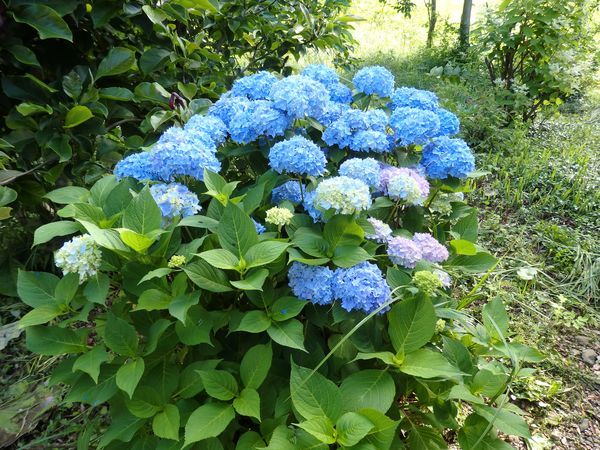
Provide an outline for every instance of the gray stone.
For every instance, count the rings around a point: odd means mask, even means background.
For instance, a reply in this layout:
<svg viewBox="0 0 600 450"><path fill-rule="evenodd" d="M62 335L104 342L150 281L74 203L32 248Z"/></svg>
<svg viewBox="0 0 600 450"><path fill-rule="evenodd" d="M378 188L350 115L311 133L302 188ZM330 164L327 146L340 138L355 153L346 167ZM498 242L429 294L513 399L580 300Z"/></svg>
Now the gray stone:
<svg viewBox="0 0 600 450"><path fill-rule="evenodd" d="M593 366L596 362L597 355L595 351L591 349L586 349L582 351L581 358L585 363L591 366Z"/></svg>
<svg viewBox="0 0 600 450"><path fill-rule="evenodd" d="M576 337L575 335L575 340L580 344L584 345L588 345L591 343L591 339L587 336L581 335L577 335Z"/></svg>
<svg viewBox="0 0 600 450"><path fill-rule="evenodd" d="M579 427L580 431L585 431L589 428L590 424L590 423L589 419L584 419L580 422Z"/></svg>

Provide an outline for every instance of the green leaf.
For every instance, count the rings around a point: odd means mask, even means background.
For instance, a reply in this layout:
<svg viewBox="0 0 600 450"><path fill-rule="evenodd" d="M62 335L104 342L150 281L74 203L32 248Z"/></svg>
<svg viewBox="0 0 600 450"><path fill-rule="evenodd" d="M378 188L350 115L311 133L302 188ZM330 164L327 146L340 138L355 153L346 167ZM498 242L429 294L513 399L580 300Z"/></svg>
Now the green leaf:
<svg viewBox="0 0 600 450"><path fill-rule="evenodd" d="M190 416L185 428L185 438L184 447L188 446L189 444L220 435L235 417L235 411L231 405L223 403L208 403L197 408Z"/></svg>
<svg viewBox="0 0 600 450"><path fill-rule="evenodd" d="M215 369L221 360L215 359L210 360L196 361L186 366L181 373L177 393L182 398L192 398L204 390L204 387L201 376L201 371Z"/></svg>
<svg viewBox="0 0 600 450"><path fill-rule="evenodd" d="M422 348L413 352L406 354L403 362L399 367L400 371L407 374L422 378L431 378L456 379L461 377L462 373L457 368L453 366L446 360L442 354L426 348Z"/></svg>
<svg viewBox="0 0 600 450"><path fill-rule="evenodd" d="M49 241L56 237L69 235L77 232L81 229L78 223L71 221L58 221L43 225L35 230L33 246L39 245Z"/></svg>
<svg viewBox="0 0 600 450"><path fill-rule="evenodd" d="M59 162L63 162L68 161L72 158L73 151L70 142L69 135L65 134L54 136L46 145L60 157Z"/></svg>
<svg viewBox="0 0 600 450"><path fill-rule="evenodd" d="M120 47L116 47L111 49L105 58L100 63L96 75L96 80L100 79L101 77L117 75L128 71L135 62L135 56L134 52L126 48Z"/></svg>
<svg viewBox="0 0 600 450"><path fill-rule="evenodd" d="M239 258L235 255L229 251L224 249L213 249L197 254L201 258L207 262L214 267L221 269L232 270L236 270L239 268L240 262Z"/></svg>
<svg viewBox="0 0 600 450"><path fill-rule="evenodd" d="M465 401L469 403L476 404L485 404L482 398L472 394L466 386L462 384L460 384L452 387L448 395L448 399L456 399Z"/></svg>
<svg viewBox="0 0 600 450"><path fill-rule="evenodd" d="M134 90L135 98L141 101L148 101L155 104L167 107L170 95L169 92L164 89L159 83L155 82L152 83L148 82L143 82L138 84Z"/></svg>
<svg viewBox="0 0 600 450"><path fill-rule="evenodd" d="M122 87L110 87L104 88L99 89L99 94L100 98L116 101L131 101L134 99L134 95L132 91L126 88Z"/></svg>
<svg viewBox="0 0 600 450"><path fill-rule="evenodd" d="M16 60L24 64L36 67L41 68L40 64L34 52L28 48L22 45L13 45L9 47L8 46L8 50L13 56Z"/></svg>
<svg viewBox="0 0 600 450"><path fill-rule="evenodd" d="M124 320L115 316L115 315L109 312L104 331L104 340L106 345L116 353L120 355L134 357L137 353L139 344L137 334L135 328L130 324Z"/></svg>
<svg viewBox="0 0 600 450"><path fill-rule="evenodd" d="M95 346L94 348L78 357L73 364L72 371L74 372L78 370L87 373L94 381L97 385L101 364L108 361L109 356L103 346Z"/></svg>
<svg viewBox="0 0 600 450"><path fill-rule="evenodd" d="M391 419L384 414L378 411L370 409L362 409L357 411L375 425L368 433L363 442L370 444L374 449L391 449L392 443L395 437L395 431L398 425L398 422Z"/></svg>
<svg viewBox="0 0 600 450"><path fill-rule="evenodd" d="M80 353L86 351L86 343L88 330L82 329L74 330L56 327L45 326L27 327L26 334L26 345L29 350L40 355L52 356L70 353Z"/></svg>
<svg viewBox="0 0 600 450"><path fill-rule="evenodd" d="M385 364L394 366L399 364L398 360L392 352L386 352L388 351L384 352L358 353L354 360L365 360L378 359L385 363Z"/></svg>
<svg viewBox="0 0 600 450"><path fill-rule="evenodd" d="M328 242L330 251L334 251L338 247L343 246L358 247L364 238L364 231L351 216L341 215L336 215L324 225L323 238Z"/></svg>
<svg viewBox="0 0 600 450"><path fill-rule="evenodd" d="M516 414L506 409L501 409L489 406L479 405L473 405L473 408L476 413L494 425L497 429L506 434L526 438L530 438L531 434L528 426L524 419Z"/></svg>
<svg viewBox="0 0 600 450"><path fill-rule="evenodd" d="M65 117L65 123L64 128L73 128L90 119L94 116L90 109L87 107L82 105L78 105L71 108L67 113Z"/></svg>
<svg viewBox="0 0 600 450"><path fill-rule="evenodd" d="M225 208L217 229L218 237L222 247L240 257L246 254L252 246L256 244L258 240L257 233L254 224L248 215L232 202L228 202Z"/></svg>
<svg viewBox="0 0 600 450"><path fill-rule="evenodd" d="M360 409L367 408L377 410L383 413L387 412L394 401L396 392L394 382L391 376L387 371L381 370L362 370L352 374L344 379L340 387L344 405L344 411L356 411Z"/></svg>
<svg viewBox="0 0 600 450"><path fill-rule="evenodd" d="M321 442L325 444L333 444L336 442L335 431L332 421L326 417L315 417L313 418L296 425L316 438Z"/></svg>
<svg viewBox="0 0 600 450"><path fill-rule="evenodd" d="M334 422L341 415L342 409L342 400L340 390L333 382L322 375L309 369L298 366L292 360L291 367L290 390L293 405L299 414L306 419L326 417Z"/></svg>
<svg viewBox="0 0 600 450"><path fill-rule="evenodd" d="M0 186L0 206L4 206L11 203L15 200L17 199L17 192L14 190L5 186Z"/></svg>
<svg viewBox="0 0 600 450"><path fill-rule="evenodd" d="M240 332L259 333L265 331L270 327L271 321L265 312L260 310L254 310L249 312L241 313L238 315L233 315L230 325L230 332Z"/></svg>
<svg viewBox="0 0 600 450"><path fill-rule="evenodd" d="M172 273L175 269L167 268L159 268L153 270L149 272L143 277L141 279L138 283L139 284L144 283L142 282L148 281L155 278L161 278Z"/></svg>
<svg viewBox="0 0 600 450"><path fill-rule="evenodd" d="M249 268L256 267L268 264L274 261L281 256L290 245L289 243L277 241L263 241L251 247L244 256L246 263L246 267Z"/></svg>
<svg viewBox="0 0 600 450"><path fill-rule="evenodd" d="M55 203L60 204L69 204L81 202L85 202L89 198L90 192L86 189L81 187L73 186L66 186L68 187L59 188L48 193L44 197L50 200Z"/></svg>
<svg viewBox="0 0 600 450"><path fill-rule="evenodd" d="M153 198L148 187L145 187L137 196L133 198L123 213L122 223L124 227L141 234L146 234L157 229L161 229L162 215L160 209Z"/></svg>
<svg viewBox="0 0 600 450"><path fill-rule="evenodd" d="M189 308L199 303L200 292L196 291L197 292L193 292L179 295L174 298L168 308L171 315L176 318L184 324L186 323L186 319Z"/></svg>
<svg viewBox="0 0 600 450"><path fill-rule="evenodd" d="M434 334L437 317L431 299L413 297L396 304L388 315L389 321L389 326L388 331L394 348L397 352L410 353L426 344Z"/></svg>
<svg viewBox="0 0 600 450"><path fill-rule="evenodd" d="M233 406L237 413L244 416L253 417L260 421L260 398L258 393L255 389L245 388L240 393L238 397L234 399Z"/></svg>
<svg viewBox="0 0 600 450"><path fill-rule="evenodd" d="M300 248L301 250L309 255L317 258L326 257L327 255L328 244L322 236L312 229L303 227L298 229L294 234L292 241L294 245Z"/></svg>
<svg viewBox="0 0 600 450"><path fill-rule="evenodd" d="M266 269L256 269L247 274L244 279L237 281L229 281L233 286L243 290L255 290L262 291L262 287L265 281L269 274L269 271Z"/></svg>
<svg viewBox="0 0 600 450"><path fill-rule="evenodd" d="M470 385L471 392L475 394L480 394L486 397L494 397L501 393L505 388L509 378L507 374L499 373L493 373L492 371L485 369L481 369L475 374Z"/></svg>
<svg viewBox="0 0 600 450"><path fill-rule="evenodd" d="M68 273L60 280L55 289L55 298L58 303L66 305L70 303L75 296L78 290L79 286L79 278L78 274L72 273Z"/></svg>
<svg viewBox="0 0 600 450"><path fill-rule="evenodd" d="M355 445L363 439L375 426L367 417L355 412L347 412L339 418L336 424L337 438L338 443L344 446L351 446Z"/></svg>
<svg viewBox="0 0 600 450"><path fill-rule="evenodd" d="M227 275L220 270L213 267L204 260L198 260L184 267L183 269L193 283L199 287L208 291L218 293L232 291Z"/></svg>
<svg viewBox="0 0 600 450"><path fill-rule="evenodd" d="M289 297L283 297L275 301L275 303L270 307L272 319L279 322L287 320L297 316L303 309L307 302L294 297L287 296Z"/></svg>
<svg viewBox="0 0 600 450"><path fill-rule="evenodd" d="M37 307L30 311L19 320L19 328L24 328L44 324L48 322L62 314L63 312L58 304L47 304Z"/></svg>
<svg viewBox="0 0 600 450"><path fill-rule="evenodd" d="M160 68L163 64L169 57L171 53L169 50L163 48L153 47L144 52L139 59L138 64L141 70L144 74L148 74Z"/></svg>
<svg viewBox="0 0 600 450"><path fill-rule="evenodd" d="M473 211L467 215L459 219L456 223L452 228L452 230L460 235L461 239L476 243L478 234L478 227L477 210L473 208Z"/></svg>
<svg viewBox="0 0 600 450"><path fill-rule="evenodd" d="M132 415L124 408L122 408L113 415L110 426L102 434L102 436L98 445L98 449L102 449L112 442L116 440L127 442L131 441L138 430L144 425L145 421Z"/></svg>
<svg viewBox="0 0 600 450"><path fill-rule="evenodd" d="M84 289L84 295L88 301L99 304L104 305L107 297L110 286L110 280L106 274L99 273L93 278L89 279Z"/></svg>
<svg viewBox="0 0 600 450"><path fill-rule="evenodd" d="M335 250L334 255L332 261L336 266L344 268L348 268L367 260L372 257L366 250L361 247L353 246L338 246Z"/></svg>
<svg viewBox="0 0 600 450"><path fill-rule="evenodd" d="M145 370L145 364L143 358L134 358L120 367L116 374L116 383L119 388L128 394L131 399L134 392Z"/></svg>
<svg viewBox="0 0 600 450"><path fill-rule="evenodd" d="M26 117L32 115L39 113L52 114L54 110L48 105L40 105L28 102L24 102L16 106L17 111L22 115Z"/></svg>
<svg viewBox="0 0 600 450"><path fill-rule="evenodd" d="M180 220L177 226L185 226L197 228L205 228L211 231L216 232L219 223L220 222L207 216L197 215L186 217Z"/></svg>
<svg viewBox="0 0 600 450"><path fill-rule="evenodd" d="M435 430L429 427L417 425L410 421L410 426L408 429L408 435L407 444L411 450L439 450L446 449L447 445L441 435Z"/></svg>
<svg viewBox="0 0 600 450"><path fill-rule="evenodd" d="M283 322L272 322L270 327L266 330L271 339L282 346L293 348L305 351L304 342L304 328L302 323L294 318Z"/></svg>
<svg viewBox="0 0 600 450"><path fill-rule="evenodd" d="M498 261L494 256L487 252L479 252L474 255L455 255L450 257L444 265L446 266L450 266L468 273L478 273L485 272L491 269L496 265Z"/></svg>
<svg viewBox="0 0 600 450"><path fill-rule="evenodd" d="M498 296L484 305L482 311L483 322L486 329L489 334L497 339L507 338L509 325L509 319L502 301Z"/></svg>
<svg viewBox="0 0 600 450"><path fill-rule="evenodd" d="M511 445L497 438L492 430L488 430L488 421L476 414L471 414L465 421L464 425L459 431L458 436L458 440L462 449L467 450L515 450Z"/></svg>
<svg viewBox="0 0 600 450"><path fill-rule="evenodd" d="M54 293L59 280L59 278L52 274L43 272L29 272L19 269L17 280L17 291L20 298L25 304L34 308L50 303L55 303Z"/></svg>
<svg viewBox="0 0 600 450"><path fill-rule="evenodd" d="M33 4L24 6L15 10L11 11L16 22L28 24L37 30L39 35L40 39L44 39L55 38L67 40L72 42L72 33L67 24L55 10L43 4Z"/></svg>
<svg viewBox="0 0 600 450"><path fill-rule="evenodd" d="M142 234L136 232L125 228L119 228L118 230L121 240L129 247L138 253L145 253L148 248L156 241L156 236L152 237Z"/></svg>
<svg viewBox="0 0 600 450"><path fill-rule="evenodd" d="M463 239L456 239L451 241L450 242L450 246L453 248L455 253L459 255L474 255L477 253L477 249L475 245L471 242L467 240Z"/></svg>
<svg viewBox="0 0 600 450"><path fill-rule="evenodd" d="M165 405L164 409L153 418L152 429L155 435L161 438L178 441L179 439L180 416L179 409L174 404Z"/></svg>
<svg viewBox="0 0 600 450"><path fill-rule="evenodd" d="M204 371L199 371L204 387L208 395L219 400L223 400L225 401L230 400L237 396L238 392L238 385L234 377L229 372L222 370L202 370Z"/></svg>
<svg viewBox="0 0 600 450"><path fill-rule="evenodd" d="M146 311L163 310L168 309L172 299L171 295L157 289L148 289L142 293L138 299L138 303L134 310L148 310Z"/></svg>
<svg viewBox="0 0 600 450"><path fill-rule="evenodd" d="M272 360L272 348L270 343L256 345L247 351L242 359L240 366L240 375L243 385L247 388L254 389L258 389L268 375Z"/></svg>
<svg viewBox="0 0 600 450"><path fill-rule="evenodd" d="M226 186L227 182L222 176L205 168L204 167L203 176L203 180L206 186L209 191L213 191L217 193L222 193L225 186Z"/></svg>

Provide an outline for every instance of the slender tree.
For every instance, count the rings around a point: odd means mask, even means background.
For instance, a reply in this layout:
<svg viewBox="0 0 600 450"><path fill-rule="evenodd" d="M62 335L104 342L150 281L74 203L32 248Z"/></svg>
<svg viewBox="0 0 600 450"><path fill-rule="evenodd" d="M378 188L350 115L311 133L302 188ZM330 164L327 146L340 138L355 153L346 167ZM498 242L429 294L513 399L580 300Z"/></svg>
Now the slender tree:
<svg viewBox="0 0 600 450"><path fill-rule="evenodd" d="M425 5L427 9L428 15L428 26L427 39L426 44L427 48L431 48L433 44L434 33L437 20L437 0L425 0Z"/></svg>
<svg viewBox="0 0 600 450"><path fill-rule="evenodd" d="M469 40L471 20L472 0L464 0L463 7L460 24L459 33L459 46L464 49L469 46Z"/></svg>

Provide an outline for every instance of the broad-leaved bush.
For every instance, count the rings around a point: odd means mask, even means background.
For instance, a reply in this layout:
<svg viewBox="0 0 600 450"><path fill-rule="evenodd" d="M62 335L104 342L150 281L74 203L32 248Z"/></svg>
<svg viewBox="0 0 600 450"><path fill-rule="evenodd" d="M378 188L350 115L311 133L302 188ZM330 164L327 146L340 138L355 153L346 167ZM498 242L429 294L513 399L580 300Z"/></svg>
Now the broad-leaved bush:
<svg viewBox="0 0 600 450"><path fill-rule="evenodd" d="M506 311L498 298L483 306L481 323L464 308L477 297L477 284L470 294L456 299L456 287L467 274L484 273L496 265L496 259L477 244L477 211L465 203L463 194L471 188L476 163L466 143L456 136L459 124L452 113L442 109L434 93L394 87L394 78L384 67L366 67L356 75L354 87L344 86L333 69L317 65L285 78L261 72L242 78L202 115L193 115L184 126L166 129L156 144L128 155L89 189L75 186L62 187L47 194L63 220L44 225L35 232L36 244L59 241L54 257L61 274L19 271L19 297L32 308L21 320L29 350L41 355L63 356L50 381L70 386L63 401L98 408L107 404L109 420L89 435L97 449L338 449L370 450L446 448L448 440L455 439L463 449L512 448L497 435L530 436L520 408L509 402L508 387L513 379L531 373L521 364L541 358L537 352L511 339Z"/></svg>

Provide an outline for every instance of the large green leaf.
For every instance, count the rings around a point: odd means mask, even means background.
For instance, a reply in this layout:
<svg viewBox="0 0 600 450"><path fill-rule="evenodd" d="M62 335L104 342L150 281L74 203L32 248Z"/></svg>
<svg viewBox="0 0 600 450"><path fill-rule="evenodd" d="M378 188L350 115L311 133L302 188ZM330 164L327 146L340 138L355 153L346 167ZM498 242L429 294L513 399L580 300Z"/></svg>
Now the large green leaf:
<svg viewBox="0 0 600 450"><path fill-rule="evenodd" d="M376 426L367 417L355 412L347 412L339 418L336 424L337 440L342 446L353 446L363 439Z"/></svg>
<svg viewBox="0 0 600 450"><path fill-rule="evenodd" d="M336 441L336 433L332 421L326 417L315 417L298 424L299 427L316 438L319 441L325 444L334 444Z"/></svg>
<svg viewBox="0 0 600 450"><path fill-rule="evenodd" d="M458 436L458 440L462 449L467 450L513 450L514 448L509 444L497 438L492 430L488 430L488 421L476 414L471 414L465 421L464 425L459 431Z"/></svg>
<svg viewBox="0 0 600 450"><path fill-rule="evenodd" d="M65 117L65 123L64 128L72 128L77 126L90 119L94 116L91 110L86 106L78 105L71 108L67 113Z"/></svg>
<svg viewBox="0 0 600 450"><path fill-rule="evenodd" d="M50 356L61 355L67 353L78 353L86 351L86 341L89 330L83 329L74 330L56 327L44 326L35 326L27 329L26 334L26 344L28 349L34 353Z"/></svg>
<svg viewBox="0 0 600 450"><path fill-rule="evenodd" d="M243 356L240 366L240 375L242 382L246 388L258 389L268 375L272 360L272 348L270 343L265 344L260 344L250 348Z"/></svg>
<svg viewBox="0 0 600 450"><path fill-rule="evenodd" d="M290 386L291 399L294 407L301 416L307 419L326 417L333 421L337 420L342 412L342 399L340 390L332 381L326 378L318 372L314 372L310 369L301 367L297 365L292 361L291 369Z"/></svg>
<svg viewBox="0 0 600 450"><path fill-rule="evenodd" d="M508 335L509 319L502 301L498 296L484 305L482 312L484 326L489 334L497 339L505 339Z"/></svg>
<svg viewBox="0 0 600 450"><path fill-rule="evenodd" d="M328 242L331 251L332 251L339 246L358 246L364 240L364 231L351 216L340 215L336 215L324 225L323 238Z"/></svg>
<svg viewBox="0 0 600 450"><path fill-rule="evenodd" d="M235 412L233 408L230 404L220 403L207 403L196 409L190 416L186 424L185 431L185 438L184 447L192 443L220 435L235 417Z"/></svg>
<svg viewBox="0 0 600 450"><path fill-rule="evenodd" d="M187 315L189 308L199 303L200 293L199 291L183 294L179 295L174 298L168 307L170 315L176 318L181 322L185 324Z"/></svg>
<svg viewBox="0 0 600 450"><path fill-rule="evenodd" d="M34 308L50 303L55 302L54 294L56 287L59 282L59 278L52 274L43 272L30 272L19 269L17 280L17 291L20 298L25 304Z"/></svg>
<svg viewBox="0 0 600 450"><path fill-rule="evenodd" d="M85 202L89 198L90 192L86 189L82 187L74 186L69 186L65 187L59 188L47 193L45 197L55 203L62 204L71 204L81 202Z"/></svg>
<svg viewBox="0 0 600 450"><path fill-rule="evenodd" d="M474 255L459 255L451 256L444 265L450 266L468 273L475 273L486 272L495 266L498 261L494 256L487 252L478 252Z"/></svg>
<svg viewBox="0 0 600 450"><path fill-rule="evenodd" d="M93 379L95 383L98 383L98 378L100 371L100 367L103 363L108 361L108 354L103 346L98 345L80 356L74 362L72 370L75 371L79 370L88 374Z"/></svg>
<svg viewBox="0 0 600 450"><path fill-rule="evenodd" d="M256 290L261 291L265 281L269 274L269 271L266 269L254 269L254 270L245 275L242 280L229 281L235 287L242 290Z"/></svg>
<svg viewBox="0 0 600 450"><path fill-rule="evenodd" d="M271 321L265 312L261 310L255 310L242 313L234 314L233 313L230 321L230 332L238 332L259 333L268 329L271 325Z"/></svg>
<svg viewBox="0 0 600 450"><path fill-rule="evenodd" d="M116 374L116 383L119 388L128 394L130 398L131 398L145 370L144 358L135 358L130 360L119 368Z"/></svg>
<svg viewBox="0 0 600 450"><path fill-rule="evenodd" d="M290 319L283 322L272 322L267 331L271 339L280 345L305 351L304 342L304 328L302 323L295 319Z"/></svg>
<svg viewBox="0 0 600 450"><path fill-rule="evenodd" d="M33 246L35 246L47 242L56 237L69 235L75 233L80 230L80 226L78 223L71 221L58 221L43 225L35 230Z"/></svg>
<svg viewBox="0 0 600 450"><path fill-rule="evenodd" d="M155 435L161 438L179 441L180 416L179 409L174 404L169 404L165 405L164 409L155 416L152 424L152 428Z"/></svg>
<svg viewBox="0 0 600 450"><path fill-rule="evenodd" d="M395 385L391 376L387 371L381 370L362 370L352 374L344 379L340 387L344 406L344 411L356 411L360 409L367 408L377 410L383 413L387 412L395 399Z"/></svg>
<svg viewBox="0 0 600 450"><path fill-rule="evenodd" d="M239 267L240 261L238 257L229 251L224 249L213 249L197 254L201 258L207 262L212 266L220 269L233 270L237 270Z"/></svg>
<svg viewBox="0 0 600 450"><path fill-rule="evenodd" d="M258 242L258 238L255 226L250 217L237 206L231 202L228 202L218 226L217 232L219 241L224 249L228 250L239 257L241 257L247 253L251 247Z"/></svg>
<svg viewBox="0 0 600 450"><path fill-rule="evenodd" d="M516 414L506 409L498 408L485 405L472 405L476 413L494 425L497 429L506 434L527 438L532 437L528 426L524 419Z"/></svg>
<svg viewBox="0 0 600 450"><path fill-rule="evenodd" d="M30 4L15 9L12 12L15 21L27 24L36 29L41 39L46 39L53 38L64 39L72 42L73 37L68 25L61 17L57 11L43 4Z"/></svg>
<svg viewBox="0 0 600 450"><path fill-rule="evenodd" d="M230 400L237 396L238 392L238 385L236 380L229 372L222 370L204 370L199 372L205 389L208 395L219 400L223 400L225 401Z"/></svg>
<svg viewBox="0 0 600 450"><path fill-rule="evenodd" d="M389 325L388 329L391 341L396 351L406 353L416 350L426 344L434 334L437 317L431 299L413 297L396 304L388 315L389 321Z"/></svg>
<svg viewBox="0 0 600 450"><path fill-rule="evenodd" d="M406 354L404 361L399 367L400 371L410 375L422 378L436 378L455 379L461 377L462 373L460 370L450 364L446 358L440 353L426 348L422 348L410 353Z"/></svg>
<svg viewBox="0 0 600 450"><path fill-rule="evenodd" d="M123 227L127 228L141 234L146 234L157 229L160 229L162 221L162 213L151 194L149 188L145 187L137 196L133 198L125 210L122 219Z"/></svg>
<svg viewBox="0 0 600 450"><path fill-rule="evenodd" d="M384 449L391 449L392 442L395 437L395 431L398 425L398 422L391 419L381 412L373 409L362 409L357 412L366 418L375 425L368 433L363 442L370 444L375 450Z"/></svg>
<svg viewBox="0 0 600 450"><path fill-rule="evenodd" d="M198 260L185 266L183 270L194 284L201 288L209 291L218 293L232 291L227 275L222 271L211 266L210 264L203 260Z"/></svg>
<svg viewBox="0 0 600 450"><path fill-rule="evenodd" d="M277 241L264 241L252 246L244 256L246 263L246 267L249 268L256 267L268 264L274 261L281 256L290 245L288 243Z"/></svg>
<svg viewBox="0 0 600 450"><path fill-rule="evenodd" d="M129 323L113 314L109 314L106 323L104 331L104 340L106 345L117 354L128 356L136 356L139 344L137 334L135 328Z"/></svg>
<svg viewBox="0 0 600 450"><path fill-rule="evenodd" d="M24 328L44 324L48 322L62 314L64 314L58 304L49 303L51 304L45 304L35 308L23 316L19 321L19 327Z"/></svg>
<svg viewBox="0 0 600 450"><path fill-rule="evenodd" d="M255 389L245 388L240 393L238 397L233 400L233 406L237 413L244 416L253 417L260 420L260 398L258 393Z"/></svg>
<svg viewBox="0 0 600 450"><path fill-rule="evenodd" d="M117 75L126 72L131 68L135 61L135 54L129 49L121 47L116 47L111 49L105 58L100 63L96 75L96 80L100 79L101 77Z"/></svg>

